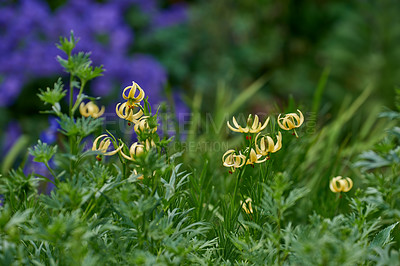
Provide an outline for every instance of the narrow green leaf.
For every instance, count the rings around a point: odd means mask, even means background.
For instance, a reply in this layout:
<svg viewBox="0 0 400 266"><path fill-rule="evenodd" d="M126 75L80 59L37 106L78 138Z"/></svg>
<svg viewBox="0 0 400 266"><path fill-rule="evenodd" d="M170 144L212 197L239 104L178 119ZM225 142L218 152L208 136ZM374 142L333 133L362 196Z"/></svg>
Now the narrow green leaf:
<svg viewBox="0 0 400 266"><path fill-rule="evenodd" d="M380 231L374 238L370 244L370 248L380 247L384 248L383 247L391 241L391 233L395 227L400 223L398 222L397 222L393 224Z"/></svg>

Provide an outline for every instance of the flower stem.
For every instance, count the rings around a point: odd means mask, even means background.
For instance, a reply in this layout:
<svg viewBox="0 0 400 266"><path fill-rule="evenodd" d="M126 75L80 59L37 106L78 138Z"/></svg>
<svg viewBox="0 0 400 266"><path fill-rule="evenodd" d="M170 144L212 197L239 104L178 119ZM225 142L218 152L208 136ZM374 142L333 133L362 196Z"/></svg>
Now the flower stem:
<svg viewBox="0 0 400 266"><path fill-rule="evenodd" d="M242 177L245 171L245 166L240 169L240 173L238 175L237 181L235 187L234 194L234 198L233 196L234 201L236 200L238 189L240 180Z"/></svg>
<svg viewBox="0 0 400 266"><path fill-rule="evenodd" d="M46 160L45 165L49 171L50 173L54 178L54 183L51 179L47 179L47 180L57 187L56 183L55 185L56 180L56 176L54 172L49 165L47 161Z"/></svg>
<svg viewBox="0 0 400 266"><path fill-rule="evenodd" d="M73 76L71 73L70 78L70 83L69 81L70 90L70 95L69 108L69 112L71 118L73 115L72 111L73 101Z"/></svg>
<svg viewBox="0 0 400 266"><path fill-rule="evenodd" d="M80 99L82 93L85 85L86 83L86 81L85 80L81 80L81 84L79 93L75 102L73 106L71 111L72 115L70 116L72 116L80 103L81 102Z"/></svg>

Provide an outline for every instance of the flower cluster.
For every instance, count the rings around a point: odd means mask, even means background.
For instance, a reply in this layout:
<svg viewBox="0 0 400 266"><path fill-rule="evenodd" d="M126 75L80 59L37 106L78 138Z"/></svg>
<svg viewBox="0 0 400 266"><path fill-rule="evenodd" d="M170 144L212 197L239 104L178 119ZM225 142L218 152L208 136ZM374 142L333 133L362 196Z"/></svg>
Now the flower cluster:
<svg viewBox="0 0 400 266"><path fill-rule="evenodd" d="M159 139L157 132L157 117L151 115L150 111L144 109L141 103L144 100L145 94L142 88L137 83L133 82L131 86L127 86L122 92L122 96L125 102L116 104L116 115L122 119L127 120L129 125L132 123L134 124L134 130L138 137L139 141L130 145L129 149L125 149L129 152L124 151L124 146L128 147L122 140L117 140L112 136L108 136L106 133L97 137L93 144L92 150L100 153L96 158L100 161L102 155L109 156L119 153L121 157L129 161L136 161L136 159L152 149L157 147L156 143ZM108 150L112 142L114 146L114 150L108 151ZM137 171L135 170L131 173L137 175ZM99 146L97 144L100 139L102 139ZM137 179L142 179L142 177Z"/></svg>
<svg viewBox="0 0 400 266"><path fill-rule="evenodd" d="M256 163L262 163L266 161L270 158L270 154L279 151L282 146L282 135L279 130L275 137L276 141L269 135L262 135L262 131L266 128L270 120L269 116L262 124L257 114L256 116L249 115L247 121L246 126L240 126L235 117L232 118L233 126L228 121L226 126L233 131L246 134L246 139L248 142L248 146L242 151L236 151L232 149L229 150L222 156L223 166L231 168L230 173L232 173L237 169L245 165L254 165ZM300 127L304 121L304 117L300 110L298 110L299 115L292 113L287 114L283 117L279 114L277 122L281 129L286 130L291 130ZM297 137L297 133L295 133Z"/></svg>

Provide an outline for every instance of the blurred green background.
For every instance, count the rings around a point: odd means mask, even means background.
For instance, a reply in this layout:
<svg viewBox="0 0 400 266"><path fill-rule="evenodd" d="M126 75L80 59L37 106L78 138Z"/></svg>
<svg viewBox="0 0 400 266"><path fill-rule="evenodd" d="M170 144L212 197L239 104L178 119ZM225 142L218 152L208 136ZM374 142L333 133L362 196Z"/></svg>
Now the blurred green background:
<svg viewBox="0 0 400 266"><path fill-rule="evenodd" d="M227 87L234 91L241 91L257 78L265 74L270 77L270 82L261 95L251 102L255 105L268 105L287 101L289 93L305 105L310 105L319 80L324 70L330 71L322 99L322 108L325 113L336 113L346 95L357 96L369 85L374 87L373 97L368 101L370 105L380 104L391 107L393 103L394 89L399 83L400 49L398 43L400 36L399 2L390 0L376 1L271 1L265 0L247 1L219 0L217 1L191 1L189 6L190 14L186 27L180 27L173 31L160 31L146 39L139 40L143 47L147 48L158 57L168 70L170 81L183 87L188 95L192 95L198 90L213 92L219 82L225 83ZM159 48L168 44L168 53ZM215 97L211 92L208 97Z"/></svg>

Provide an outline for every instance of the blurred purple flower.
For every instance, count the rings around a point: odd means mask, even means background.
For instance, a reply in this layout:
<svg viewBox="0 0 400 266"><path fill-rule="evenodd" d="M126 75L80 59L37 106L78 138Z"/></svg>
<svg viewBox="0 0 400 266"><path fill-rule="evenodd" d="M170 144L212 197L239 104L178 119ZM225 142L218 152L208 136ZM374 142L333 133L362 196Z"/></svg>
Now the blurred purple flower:
<svg viewBox="0 0 400 266"><path fill-rule="evenodd" d="M33 78L62 74L62 69L54 58L61 53L54 45L58 40L60 36L69 36L70 31L74 30L75 36L80 37L76 50L88 52L92 52L91 57L95 65L103 64L107 71L105 76L92 83L92 92L101 96L108 95L113 89L134 80L140 83L149 90L148 94L152 102L159 102L162 98L160 94L167 78L165 70L155 59L148 55L137 55L132 57L129 52L134 40L134 32L124 20L125 11L131 6L137 6L142 12L148 16L150 29L174 25L187 19L186 7L180 4L176 4L165 10L160 10L157 0L117 0L100 3L94 0L70 0L52 12L45 0L23 0L15 2L4 3L0 9L0 73L0 92L3 96L0 102L0 106L8 106L14 102L26 82Z"/></svg>
<svg viewBox="0 0 400 266"><path fill-rule="evenodd" d="M139 84L145 92L149 99L149 103L154 104L159 103L162 98L164 98L163 95L160 95L160 89L165 85L167 78L167 74L165 70L160 63L150 56L142 54L143 55L135 55L131 64L132 73L129 81L128 78L124 84L131 84L132 80Z"/></svg>
<svg viewBox="0 0 400 266"><path fill-rule="evenodd" d="M21 136L22 132L20 125L16 122L14 121L9 123L5 131L5 135L3 137L2 153L3 155L7 153L12 147L18 139Z"/></svg>
<svg viewBox="0 0 400 266"><path fill-rule="evenodd" d="M47 129L40 134L40 140L43 142L50 144L56 143L58 130L60 128L56 117L49 117L49 125L48 129Z"/></svg>
<svg viewBox="0 0 400 266"><path fill-rule="evenodd" d="M176 5L172 5L169 9L159 11L157 15L155 15L155 17L153 21L153 27L156 28L162 28L176 25L184 22L187 21L188 17L188 10L186 5L182 4L174 4Z"/></svg>
<svg viewBox="0 0 400 266"><path fill-rule="evenodd" d="M18 96L21 90L21 87L23 83L23 79L17 75L13 76L14 75L10 75L6 77L5 77L1 83L0 84L0 96L1 94L0 101L0 107L7 106L13 102Z"/></svg>
<svg viewBox="0 0 400 266"><path fill-rule="evenodd" d="M23 171L25 175L28 175L32 174L37 177L42 176L54 181L54 177L52 176L44 163L36 162L33 161L33 156L29 156L29 157ZM39 186L39 192L41 193L50 194L51 192L55 187L51 182L41 182ZM54 163L51 159L49 162L49 167L54 167Z"/></svg>

